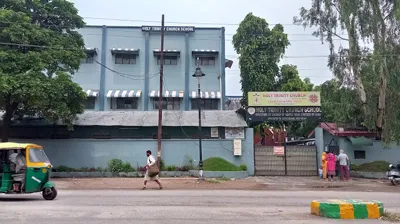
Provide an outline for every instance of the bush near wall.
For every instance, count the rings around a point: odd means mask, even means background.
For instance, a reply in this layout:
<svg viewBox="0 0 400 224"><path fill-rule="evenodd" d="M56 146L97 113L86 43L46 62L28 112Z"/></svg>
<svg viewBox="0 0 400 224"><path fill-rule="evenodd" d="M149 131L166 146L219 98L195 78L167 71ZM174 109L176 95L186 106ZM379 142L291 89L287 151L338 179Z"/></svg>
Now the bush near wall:
<svg viewBox="0 0 400 224"><path fill-rule="evenodd" d="M206 171L247 171L247 166L244 164L240 165L239 167L222 158L217 157L213 157L203 161L203 170Z"/></svg>
<svg viewBox="0 0 400 224"><path fill-rule="evenodd" d="M118 173L122 172L126 173L133 172L139 172L143 173L147 170L143 167L137 167L137 169L133 168L130 163L121 161L120 159L113 159L108 162L107 168L85 168L87 167L79 168L71 168L63 165L53 169L54 172L107 172ZM213 157L203 161L203 171L247 171L247 166L244 164L237 166L222 158L217 157ZM189 160L189 162L185 165L180 167L172 165L165 165L163 160L161 160L160 165L160 171L178 171L185 172L191 170L196 170L199 168L193 165L193 160Z"/></svg>
<svg viewBox="0 0 400 224"><path fill-rule="evenodd" d="M387 171L389 167L389 163L385 161L374 161L374 162L359 164L361 165L351 164L350 169L353 171L372 172L385 172Z"/></svg>

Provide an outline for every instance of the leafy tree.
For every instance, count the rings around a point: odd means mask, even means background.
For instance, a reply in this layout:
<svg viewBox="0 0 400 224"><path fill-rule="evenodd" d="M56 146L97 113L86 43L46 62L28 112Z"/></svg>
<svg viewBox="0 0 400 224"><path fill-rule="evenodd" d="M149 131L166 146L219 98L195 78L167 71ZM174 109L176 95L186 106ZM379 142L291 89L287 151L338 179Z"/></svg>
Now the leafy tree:
<svg viewBox="0 0 400 224"><path fill-rule="evenodd" d="M243 96L243 103L247 106L247 93L251 91L269 91L273 90L276 84L275 77L279 72L279 68L278 64L285 52L285 50L289 43L287 36L282 25L278 24L272 29L269 28L269 25L265 19L255 16L251 13L249 13L240 24L235 35L234 34L232 43L236 51L240 56L239 63L241 74L241 80Z"/></svg>
<svg viewBox="0 0 400 224"><path fill-rule="evenodd" d="M357 92L363 120L362 124L367 127L376 129L379 135L389 142L396 134L392 122L386 123L386 121L395 119L395 111L388 111L388 109L393 110L398 110L391 105L387 108L388 97L392 95L391 91L398 91L394 89L390 89L391 85L389 82L392 78L391 75L398 75L398 69L394 72L393 67L389 66L390 62L398 60L393 54L393 50L399 45L399 22L396 18L399 8L398 2L391 0L356 0L352 1L330 0L311 0L312 4L310 9L301 8L300 13L300 18L295 17L294 22L305 27L317 27L317 29L313 34L318 37L323 41L327 41L331 52L328 64L343 86L354 88ZM339 46L339 48L333 44L334 38L339 38L348 42L348 47ZM370 49L364 46L364 42L372 43L374 48ZM338 32L344 30L346 34ZM379 94L373 94L375 90Z"/></svg>
<svg viewBox="0 0 400 224"><path fill-rule="evenodd" d="M12 119L19 116L30 115L42 116L53 122L61 120L70 126L76 114L83 112L83 102L86 97L81 88L71 80L71 76L79 67L81 58L85 57L83 37L75 30L83 27L84 23L73 4L65 0L5 0L0 2L0 88L0 103L5 112L3 118L2 141L8 141L9 129Z"/></svg>
<svg viewBox="0 0 400 224"><path fill-rule="evenodd" d="M297 66L293 65L282 65L280 69L280 73L279 73L277 78L276 79L277 81L275 89L277 91L312 91L313 89L313 85L310 80L310 79L307 78L303 80L300 77L299 73L297 69Z"/></svg>
<svg viewBox="0 0 400 224"><path fill-rule="evenodd" d="M340 82L336 79L332 79L325 82L319 86L315 86L315 90L320 91L321 95L321 108L323 112L323 116L322 119L327 122L333 122L347 125L352 123L352 126L356 126L360 124L360 108L358 103L353 98L357 98L357 94L356 90L342 86Z"/></svg>

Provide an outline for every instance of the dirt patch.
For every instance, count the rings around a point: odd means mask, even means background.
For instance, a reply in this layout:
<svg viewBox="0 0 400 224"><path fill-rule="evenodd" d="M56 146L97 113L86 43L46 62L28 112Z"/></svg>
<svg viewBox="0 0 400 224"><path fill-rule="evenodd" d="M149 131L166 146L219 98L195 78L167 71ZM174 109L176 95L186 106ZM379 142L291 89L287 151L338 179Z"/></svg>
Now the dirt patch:
<svg viewBox="0 0 400 224"><path fill-rule="evenodd" d="M400 188L395 186L391 186L384 182L376 182L360 180L347 182L335 181L337 182L313 181L291 182L285 179L287 181L272 180L270 179L260 180L260 178L250 177L251 178L230 180L226 179L208 179L199 182L197 178L161 178L161 181L165 189L172 190L195 190L199 189L238 190L254 190L301 191L309 190L312 191L341 191L376 192L398 192ZM128 189L132 190L137 189L141 189L143 185L143 180L139 178L62 178L53 179L58 189L85 190L121 189ZM156 183L148 182L148 189L157 188Z"/></svg>
<svg viewBox="0 0 400 224"><path fill-rule="evenodd" d="M180 189L225 189L236 190L247 189L260 190L267 189L267 186L260 184L253 180L231 180L227 181L223 180L212 180L214 181L207 180L199 181L195 178L172 178L168 179L160 179L165 189L177 190ZM69 179L53 179L59 189L84 190L119 189L141 189L143 185L143 180L136 178L105 178L81 179L75 178ZM150 189L158 186L154 183L149 182L147 187Z"/></svg>

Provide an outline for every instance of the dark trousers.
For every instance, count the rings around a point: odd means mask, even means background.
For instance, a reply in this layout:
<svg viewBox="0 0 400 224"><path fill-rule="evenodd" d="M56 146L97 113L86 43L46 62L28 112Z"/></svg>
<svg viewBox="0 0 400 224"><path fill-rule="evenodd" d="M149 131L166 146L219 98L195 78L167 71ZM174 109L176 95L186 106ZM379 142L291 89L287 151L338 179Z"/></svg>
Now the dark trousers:
<svg viewBox="0 0 400 224"><path fill-rule="evenodd" d="M340 176L341 180L344 180L345 177L347 181L348 180L350 179L348 166L345 166L341 165L340 168Z"/></svg>

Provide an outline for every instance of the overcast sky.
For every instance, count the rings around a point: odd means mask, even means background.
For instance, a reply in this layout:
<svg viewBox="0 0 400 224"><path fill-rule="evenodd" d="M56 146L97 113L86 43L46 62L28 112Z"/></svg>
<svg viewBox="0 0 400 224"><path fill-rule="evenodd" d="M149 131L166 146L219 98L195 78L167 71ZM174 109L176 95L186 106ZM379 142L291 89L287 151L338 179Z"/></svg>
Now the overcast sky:
<svg viewBox="0 0 400 224"><path fill-rule="evenodd" d="M296 26L292 24L293 16L298 15L299 9L303 6L308 8L311 4L311 0L253 0L242 1L222 0L203 0L199 1L177 0L149 0L145 1L127 0L72 0L78 9L80 14L85 20L88 25L130 25L134 26L149 25L160 25L161 15L165 13L165 19L166 25L175 25L212 26L219 27L224 26L226 29L226 57L233 60L234 64L232 68L226 70L226 77L227 95L241 95L238 61L238 57L233 49L231 40L233 35L236 31L238 25L250 11L257 16L265 18L269 24L273 25L279 23L284 25L285 31L288 35L291 43L286 52L285 57L280 64L292 64L297 65L302 78L309 77L313 83L320 84L327 80L333 78L332 74L326 66L327 62L328 48L328 44L323 44L316 38L311 35L312 30ZM336 44L340 44L339 40Z"/></svg>

